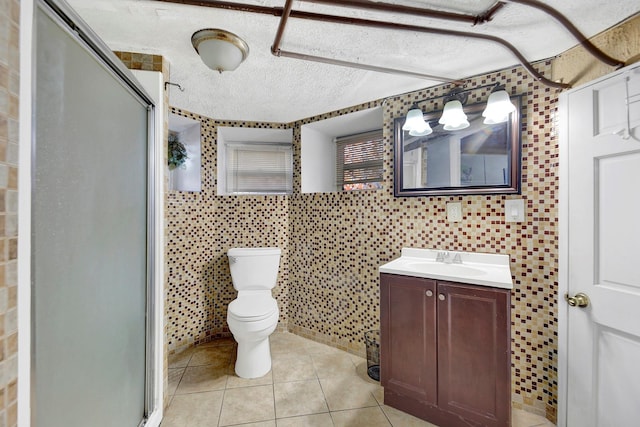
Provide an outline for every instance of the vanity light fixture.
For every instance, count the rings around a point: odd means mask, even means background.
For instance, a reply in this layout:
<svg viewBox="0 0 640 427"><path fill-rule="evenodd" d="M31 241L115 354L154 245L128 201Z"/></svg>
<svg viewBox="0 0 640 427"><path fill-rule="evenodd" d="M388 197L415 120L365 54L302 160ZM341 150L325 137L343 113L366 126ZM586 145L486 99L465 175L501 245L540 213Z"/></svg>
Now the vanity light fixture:
<svg viewBox="0 0 640 427"><path fill-rule="evenodd" d="M466 115L463 110L462 106L466 101L468 97L468 92L464 92L459 89L453 89L445 98L445 104L442 116L439 121L439 123L444 125L442 129L451 131L464 129L470 126Z"/></svg>
<svg viewBox="0 0 640 427"><path fill-rule="evenodd" d="M470 91L477 90L489 87L493 87L482 116L485 117L484 124L493 124L502 123L507 121L510 113L514 112L516 108L510 100L510 96L506 91L504 85L498 84L480 86L469 89L455 88L445 95L433 98L427 98L430 100L441 98L445 98L445 104L442 115L438 122L443 125L443 129L449 131L454 131L464 129L471 126L464 111L463 106L466 102ZM414 103L408 113L404 124L402 130L408 132L413 136L423 136L431 134L433 131L429 125L424 119L422 110L418 107L418 103L427 100L427 99Z"/></svg>
<svg viewBox="0 0 640 427"><path fill-rule="evenodd" d="M249 47L246 42L236 35L225 30L219 29L202 29L194 33L191 38L192 45L203 61L208 67L221 73L224 71L233 71L246 59L249 53Z"/></svg>
<svg viewBox="0 0 640 427"><path fill-rule="evenodd" d="M506 91L504 85L497 85L492 91L488 99L486 107L481 116L485 117L484 124L493 124L502 123L507 121L510 113L514 112L516 108L511 101L509 95Z"/></svg>
<svg viewBox="0 0 640 427"><path fill-rule="evenodd" d="M425 136L431 134L433 131L428 122L424 121L422 110L416 105L418 104L413 104L407 115L405 122L402 129L409 132L409 135L414 136Z"/></svg>

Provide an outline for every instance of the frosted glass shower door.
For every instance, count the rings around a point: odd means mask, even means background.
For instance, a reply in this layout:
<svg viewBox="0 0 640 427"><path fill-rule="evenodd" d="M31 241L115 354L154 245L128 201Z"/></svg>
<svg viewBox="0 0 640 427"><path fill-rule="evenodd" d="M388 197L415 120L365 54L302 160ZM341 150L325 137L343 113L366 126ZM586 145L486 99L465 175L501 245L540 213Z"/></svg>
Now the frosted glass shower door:
<svg viewBox="0 0 640 427"><path fill-rule="evenodd" d="M32 298L33 304L32 425L39 427L137 427L145 417L147 311L148 253L147 231L149 106L89 49L65 28L47 8L39 6L36 15L35 143L33 153L32 234Z"/></svg>

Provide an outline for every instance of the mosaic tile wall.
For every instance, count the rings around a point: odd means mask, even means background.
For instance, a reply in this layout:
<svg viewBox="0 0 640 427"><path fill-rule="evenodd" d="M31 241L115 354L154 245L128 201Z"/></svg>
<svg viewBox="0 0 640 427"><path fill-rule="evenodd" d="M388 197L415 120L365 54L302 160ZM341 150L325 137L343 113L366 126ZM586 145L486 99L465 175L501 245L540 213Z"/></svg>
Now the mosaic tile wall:
<svg viewBox="0 0 640 427"><path fill-rule="evenodd" d="M383 190L343 193L299 194L300 176L295 177L295 191L290 200L290 234L289 330L363 355L363 332L379 328L379 283L378 266L399 256L402 247L419 247L510 254L514 283L512 298L513 404L554 419L557 403L557 183L558 149L553 121L557 103L557 90L538 85L521 67L468 79L467 88L502 82L511 94L523 94L522 171L522 196L469 196L393 198L393 118L404 116L413 102L443 95L451 88L446 85L388 99L384 104L385 175ZM525 200L527 217L524 223L504 223L504 199L519 197ZM299 170L300 125L380 104L375 102L351 109L318 116L295 123L294 134L296 148L294 170ZM446 201L462 201L464 218L461 223L446 222ZM490 88L471 92L468 104L485 101L490 92ZM442 98L420 104L425 112L442 109ZM550 62L536 64L542 73L550 75Z"/></svg>
<svg viewBox="0 0 640 427"><path fill-rule="evenodd" d="M278 286L274 293L281 309L281 325L296 333L363 355L363 331L379 327L379 291L378 266L398 256L404 246L501 253L510 254L515 287L512 296L513 399L515 406L555 418L557 387L556 383L557 221L557 141L553 126L558 91L537 84L521 67L469 79L468 88L502 81L510 93L523 95L523 196L472 196L393 198L392 164L393 119L404 115L413 101L437 97L447 92L447 85L387 99L384 105L385 166L384 190L343 193L299 194L301 175L294 175L294 194L290 196L216 196L216 126L282 127L286 125L217 121L173 108L173 112L202 122L203 191L199 193L171 192L168 202L168 242L169 286L167 299L168 319L168 345L171 352L229 333L226 324L226 306L235 297L230 278L225 253L229 247L249 245L279 246L284 249ZM294 123L294 171L300 171L300 129L303 124L379 105L381 100ZM521 224L504 222L503 211L504 199L524 197L527 207L527 221ZM446 218L446 201L462 201L464 217L461 223L447 223ZM472 92L468 103L484 101L490 93L489 88ZM442 98L421 103L425 111L442 109ZM550 63L537 64L543 73L549 73Z"/></svg>
<svg viewBox="0 0 640 427"><path fill-rule="evenodd" d="M444 95L449 87L442 86L391 98L384 102L385 166L385 185L383 190L346 193L300 194L300 128L304 124L380 105L381 100L291 123L294 132L294 195L287 197L215 197L215 126L284 127L278 124L224 123L178 110L174 112L199 120L208 127L203 134L203 193L172 193L169 197L169 261L171 273L167 303L169 323L167 341L172 352L227 333L225 306L234 296L224 255L227 248L252 243L251 231L257 231L265 245L276 245L285 249L277 293L281 311L281 321L290 331L356 353L363 354L363 331L379 327L378 266L398 256L403 246L446 248L452 250L479 251L510 254L515 287L512 293L512 386L514 407L527 409L555 421L557 405L557 185L558 145L554 124L558 92L535 83L520 67L471 78L468 83L469 88L501 81L512 94L523 94L523 163L522 196L482 196L393 198L392 159L393 119L404 115L413 101ZM526 223L505 223L503 216L504 199L519 197L526 200L527 218ZM557 72L567 81L582 73L582 65L562 56L552 62L563 61ZM462 201L464 220L454 224L446 222L446 201ZM469 103L484 101L488 95L487 89L472 92ZM436 103L421 103L424 111L442 109L440 98ZM550 76L551 61L535 64L543 74ZM615 29L610 43L620 39L620 32ZM611 70L599 70L594 78Z"/></svg>
<svg viewBox="0 0 640 427"><path fill-rule="evenodd" d="M154 71L159 72L168 71L167 61L162 59L164 58L158 55L146 54L132 52L114 51L114 54L124 63L127 68L134 70ZM168 79L169 74L168 73L164 76Z"/></svg>
<svg viewBox="0 0 640 427"><path fill-rule="evenodd" d="M282 249L278 282L273 292L280 309L279 328L286 329L288 314L288 301L287 284L289 280L288 207L287 196L217 196L216 162L217 156L217 127L286 128L283 124L244 122L218 121L172 107L172 112L201 122L202 164L202 192L170 191L167 208L168 221L167 258L169 273L167 301L167 339L170 353L178 352L190 346L211 340L216 337L231 335L226 324L227 306L237 295L231 280L226 252L232 247L278 247Z"/></svg>
<svg viewBox="0 0 640 427"><path fill-rule="evenodd" d="M17 288L18 198L19 93L20 78L19 71L19 38L20 0L8 0L0 10L0 77L0 425L10 427L17 426L17 381L18 367Z"/></svg>

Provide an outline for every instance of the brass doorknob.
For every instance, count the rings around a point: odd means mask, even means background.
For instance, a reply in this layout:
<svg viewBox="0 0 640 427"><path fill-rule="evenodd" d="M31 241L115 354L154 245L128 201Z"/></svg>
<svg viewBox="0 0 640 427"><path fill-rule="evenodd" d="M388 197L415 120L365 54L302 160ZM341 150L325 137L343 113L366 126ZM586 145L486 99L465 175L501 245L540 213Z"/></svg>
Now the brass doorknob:
<svg viewBox="0 0 640 427"><path fill-rule="evenodd" d="M578 307L582 308L587 307L590 303L589 297L585 294L583 293L579 293L574 296L575 297L570 297L569 294L565 294L565 299L571 307Z"/></svg>

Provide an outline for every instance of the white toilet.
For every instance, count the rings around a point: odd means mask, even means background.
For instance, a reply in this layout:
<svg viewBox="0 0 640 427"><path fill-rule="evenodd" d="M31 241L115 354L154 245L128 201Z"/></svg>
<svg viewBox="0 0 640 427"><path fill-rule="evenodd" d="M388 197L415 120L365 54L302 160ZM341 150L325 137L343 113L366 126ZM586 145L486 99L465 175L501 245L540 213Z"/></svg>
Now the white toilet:
<svg viewBox="0 0 640 427"><path fill-rule="evenodd" d="M238 297L229 304L227 314L227 321L229 328L238 344L235 371L238 376L244 378L256 378L267 374L271 368L271 356L268 336L276 330L279 316L279 312L276 300L272 297L271 290L276 286L281 252L280 248L233 248L228 251L229 264L234 288L238 291Z"/></svg>

